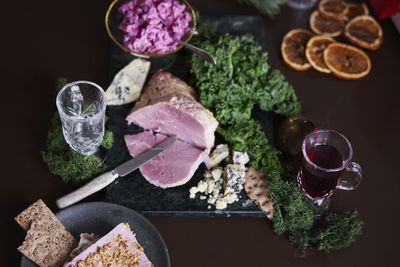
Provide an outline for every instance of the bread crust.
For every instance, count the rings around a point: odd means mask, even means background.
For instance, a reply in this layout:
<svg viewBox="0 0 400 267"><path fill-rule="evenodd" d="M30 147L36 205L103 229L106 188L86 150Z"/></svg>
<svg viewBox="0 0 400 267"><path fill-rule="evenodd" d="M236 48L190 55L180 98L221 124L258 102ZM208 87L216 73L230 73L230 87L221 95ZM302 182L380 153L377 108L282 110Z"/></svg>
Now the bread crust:
<svg viewBox="0 0 400 267"><path fill-rule="evenodd" d="M76 246L76 240L65 228L62 224L41 199L34 203L14 218L20 226L27 232L24 242L18 247L18 250L35 263L42 267L57 266L61 266L67 259L70 253Z"/></svg>

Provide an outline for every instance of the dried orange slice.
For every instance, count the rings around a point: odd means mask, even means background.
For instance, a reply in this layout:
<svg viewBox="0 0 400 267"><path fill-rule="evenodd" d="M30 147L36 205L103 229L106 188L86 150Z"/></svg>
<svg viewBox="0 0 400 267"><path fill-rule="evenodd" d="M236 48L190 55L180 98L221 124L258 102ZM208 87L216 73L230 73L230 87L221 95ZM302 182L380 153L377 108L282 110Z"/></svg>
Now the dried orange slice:
<svg viewBox="0 0 400 267"><path fill-rule="evenodd" d="M296 70L301 71L309 69L311 66L307 60L305 56L305 51L308 40L314 35L309 31L301 29L294 29L287 33L283 39L281 46L281 51L284 62L292 68Z"/></svg>
<svg viewBox="0 0 400 267"><path fill-rule="evenodd" d="M308 42L306 48L306 57L309 62L312 66L312 67L321 72L327 73L331 73L331 71L325 63L323 56L324 51L330 44L335 42L332 38L324 36L313 36Z"/></svg>
<svg viewBox="0 0 400 267"><path fill-rule="evenodd" d="M353 46L340 43L332 43L324 50L323 57L325 62L334 75L344 79L358 79L363 77L367 75L370 71L371 67L371 63L369 57L361 50Z"/></svg>
<svg viewBox="0 0 400 267"><path fill-rule="evenodd" d="M318 11L315 11L311 14L310 19L310 27L315 34L323 35L331 37L335 37L340 35L342 32L344 27L344 23L341 19L333 18L328 18L322 15Z"/></svg>
<svg viewBox="0 0 400 267"><path fill-rule="evenodd" d="M369 15L369 11L367 5L364 3L359 4L353 3L347 3L347 7L348 7L346 15L346 19L349 20L350 20L357 16L364 15Z"/></svg>
<svg viewBox="0 0 400 267"><path fill-rule="evenodd" d="M341 19L345 18L345 16L347 12L348 7L344 1L338 0L321 0L318 5L318 11L324 16L328 18L336 18Z"/></svg>
<svg viewBox="0 0 400 267"><path fill-rule="evenodd" d="M344 36L351 42L364 48L375 50L379 48L383 41L383 33L382 29L375 19L368 15L361 15L363 16L358 16L349 21L346 26L344 32Z"/></svg>

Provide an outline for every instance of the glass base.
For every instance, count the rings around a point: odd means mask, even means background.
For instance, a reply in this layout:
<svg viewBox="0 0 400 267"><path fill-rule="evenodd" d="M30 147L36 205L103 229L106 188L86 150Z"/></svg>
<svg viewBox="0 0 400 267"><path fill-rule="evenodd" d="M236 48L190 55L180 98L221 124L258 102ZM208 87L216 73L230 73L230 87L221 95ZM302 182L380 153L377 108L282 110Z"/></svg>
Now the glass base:
<svg viewBox="0 0 400 267"><path fill-rule="evenodd" d="M103 163L104 165L106 158L106 149L101 146L100 146L98 150L92 155L95 156L101 159L101 163Z"/></svg>
<svg viewBox="0 0 400 267"><path fill-rule="evenodd" d="M294 9L299 10L304 10L312 8L315 4L316 4L317 0L287 0L286 3L288 6Z"/></svg>
<svg viewBox="0 0 400 267"><path fill-rule="evenodd" d="M317 199L312 199L315 205L314 210L314 218L317 219L321 217L327 213L330 207L331 202L331 198L329 197L325 198Z"/></svg>
<svg viewBox="0 0 400 267"><path fill-rule="evenodd" d="M299 170L297 177L297 182L299 187L307 198L309 198L314 204L314 210L313 208L314 214L314 218L317 219L321 217L327 213L330 207L331 199L331 195L327 195L326 197L320 198L314 198L308 195L305 191L302 184L301 177L301 173Z"/></svg>

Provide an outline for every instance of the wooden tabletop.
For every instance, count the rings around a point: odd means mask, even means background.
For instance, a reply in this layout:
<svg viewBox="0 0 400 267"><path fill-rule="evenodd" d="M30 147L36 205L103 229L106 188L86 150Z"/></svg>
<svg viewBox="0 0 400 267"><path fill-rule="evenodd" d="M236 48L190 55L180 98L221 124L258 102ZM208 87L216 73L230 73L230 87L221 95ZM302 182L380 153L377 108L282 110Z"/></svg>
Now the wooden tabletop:
<svg viewBox="0 0 400 267"><path fill-rule="evenodd" d="M367 51L372 63L371 73L365 78L355 81L347 81L314 71L296 72L287 67L281 59L280 44L285 33L294 28L308 28L308 16L311 11L299 12L284 6L273 20L264 15L266 48L269 55L268 61L271 66L282 71L289 82L293 85L303 107L303 113L318 120L323 127L337 130L345 135L353 145L354 153L353 159L363 167L363 181L356 191L341 191L334 194L333 208L338 210L357 209L365 223L362 235L350 247L327 254L308 249L304 253L293 246L284 234L280 236L273 232L271 223L266 219L242 218L149 218L162 235L169 249L172 267L221 266L394 266L398 263L399 213L398 195L400 186L398 170L400 127L400 36L390 19L380 20L384 35L383 45L376 51ZM45 149L45 139L55 107L53 83L56 77L63 76L72 81L84 79L93 81L104 87L108 87L109 41L104 25L104 17L109 1L88 0L52 1L48 0L36 1L19 0L2 2L1 80L2 84L1 94L2 184L0 191L1 230L1 266L19 266L20 256L16 248L24 240L24 231L14 222L13 217L40 197L56 212L55 199L72 190L74 186L63 183L60 178L50 174L41 158L40 151ZM193 7L203 13L214 15L262 15L253 7L239 4L234 0L192 0ZM98 200L102 198L101 192L84 201Z"/></svg>

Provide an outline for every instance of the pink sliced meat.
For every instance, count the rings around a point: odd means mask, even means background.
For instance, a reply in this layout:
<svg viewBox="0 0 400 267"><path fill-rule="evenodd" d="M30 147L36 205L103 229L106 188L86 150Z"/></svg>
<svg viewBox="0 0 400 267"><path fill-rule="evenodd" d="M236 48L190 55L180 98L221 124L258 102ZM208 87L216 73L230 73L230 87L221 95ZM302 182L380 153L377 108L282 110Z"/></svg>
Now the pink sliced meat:
<svg viewBox="0 0 400 267"><path fill-rule="evenodd" d="M174 144L160 155L140 167L140 171L144 178L151 183L162 188L166 188L178 186L184 184L189 181L201 163L204 162L208 165L209 159L207 155L204 151L197 148L188 143L177 140ZM133 135L126 135L125 138L126 145L132 157L139 155L165 140L168 136L161 134L155 134L145 131L141 133Z"/></svg>
<svg viewBox="0 0 400 267"><path fill-rule="evenodd" d="M143 249L138 242L134 234L127 223L121 223L106 235L101 238L82 252L71 261L64 265L64 267L87 266L108 266L112 267L123 266L152 267L154 266L147 257Z"/></svg>
<svg viewBox="0 0 400 267"><path fill-rule="evenodd" d="M144 89L140 101L134 107L126 119L130 123L134 123L145 129L155 131L167 135L177 135L180 140L190 143L201 149L210 149L214 144L215 137L214 133L218 125L218 123L211 112L202 106L196 99L196 91L178 78L173 76L170 73L160 72L153 75Z"/></svg>

